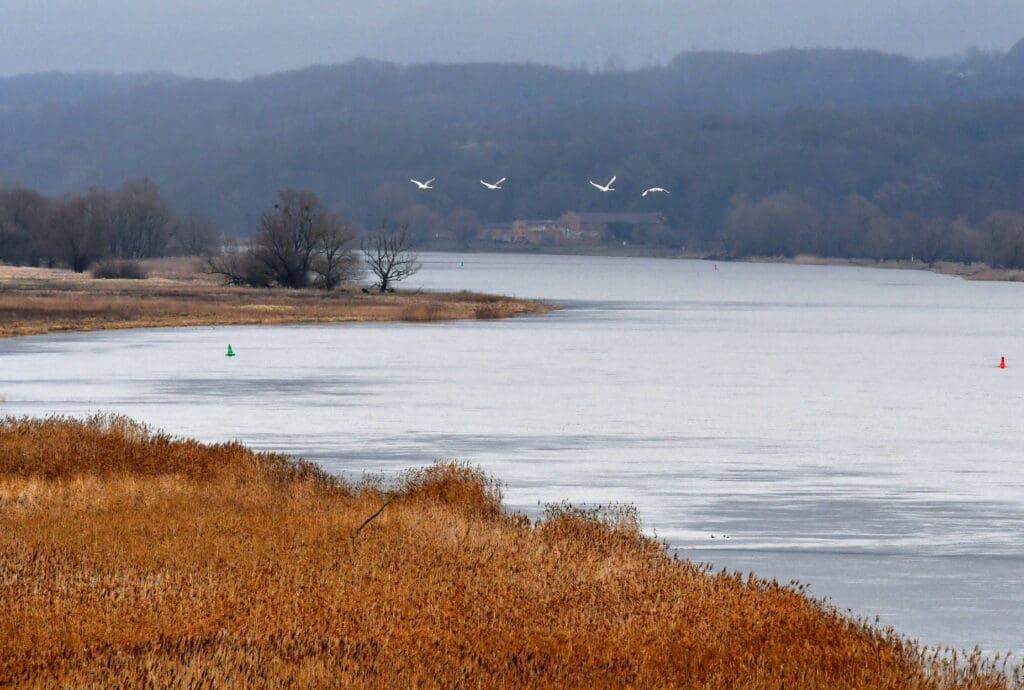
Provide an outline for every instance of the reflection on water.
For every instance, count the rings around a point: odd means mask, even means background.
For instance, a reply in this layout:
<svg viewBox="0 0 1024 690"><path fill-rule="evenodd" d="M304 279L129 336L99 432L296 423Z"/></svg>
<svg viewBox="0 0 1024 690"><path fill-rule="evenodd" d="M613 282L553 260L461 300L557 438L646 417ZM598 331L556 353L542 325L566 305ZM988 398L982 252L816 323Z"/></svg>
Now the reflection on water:
<svg viewBox="0 0 1024 690"><path fill-rule="evenodd" d="M179 434L214 440L239 438L255 446L305 455L340 473L391 472L440 457L459 457L483 466L507 482L507 502L517 510L536 511L539 502L635 502L647 528L698 561L811 583L813 592L930 642L1024 651L1021 557L1024 552L1024 373L1024 285L974 283L925 273L848 268L734 264L643 259L429 254L411 287L472 289L554 299L567 307L564 312L507 321L178 329L60 335L0 341L0 393L5 411L20 414L123 412ZM228 341L239 356L222 356ZM994 367L1003 354L1011 368Z"/></svg>

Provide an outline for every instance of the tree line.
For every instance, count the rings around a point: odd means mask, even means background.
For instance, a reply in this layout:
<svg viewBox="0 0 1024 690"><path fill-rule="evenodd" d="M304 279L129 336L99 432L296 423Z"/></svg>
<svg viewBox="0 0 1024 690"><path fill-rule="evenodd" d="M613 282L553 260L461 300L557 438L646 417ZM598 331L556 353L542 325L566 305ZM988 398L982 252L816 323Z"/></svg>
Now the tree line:
<svg viewBox="0 0 1024 690"><path fill-rule="evenodd" d="M0 188L0 261L13 264L52 267L63 266L80 273L106 258L131 260L170 255L194 255L209 252L219 244L220 229L200 215L177 215L152 181L142 178L129 180L117 188L94 187L81 194L57 197L50 197L23 186Z"/></svg>
<svg viewBox="0 0 1024 690"><path fill-rule="evenodd" d="M859 195L850 195L842 203L818 205L796 193L779 192L758 200L742 197L735 199L726 215L720 237L722 254L729 257L815 255L833 257L888 259L914 259L933 264L938 261L966 262L983 261L997 268L1024 269L1024 212L1003 210L990 213L979 224L972 224L962 217L952 219L909 211L898 214L888 213L876 202Z"/></svg>
<svg viewBox="0 0 1024 690"><path fill-rule="evenodd" d="M207 255L207 269L233 284L261 287L278 286L297 288L316 286L329 290L361 279L365 263L377 278L376 286L382 291L418 269L410 226L448 227L465 247L474 244L480 222L474 213L460 208L443 220L422 204L413 205L397 215L398 232L383 226L373 233L363 233L343 214L326 208L316 194L307 190L281 189L273 206L262 213L257 229L239 244L222 246L217 227L201 216L176 216L151 180L137 178L114 189L93 188L81 195L53 198L23 187L0 189L0 261L14 264L69 268L80 273L105 258L134 259L172 255ZM1012 210L994 211L974 225L963 217L928 216L919 208L903 209L897 200L936 192L934 181L925 191L890 187L871 199L853 193L838 203L824 196L782 190L757 199L741 194L731 199L718 231L704 249L722 257L815 255L872 258L877 260L914 258L931 264L937 261L986 262L996 268L1024 268L1024 213ZM666 247L680 246L670 229L611 228L607 240ZM357 249L361 244L364 262L359 261Z"/></svg>
<svg viewBox="0 0 1024 690"><path fill-rule="evenodd" d="M376 279L379 292L394 291L393 284L415 274L420 268L406 224L396 229L383 224L375 231L362 233L343 214L325 207L317 195L308 190L288 188L279 191L272 208L263 211L256 231L240 242L224 242L217 227L201 216L176 216L154 183L145 178L130 180L116 189L93 188L81 195L53 198L24 187L0 188L0 260L9 264L69 268L80 273L104 259L134 260L171 255L205 256L207 272L222 276L227 283L253 287L318 288L332 290L362 278L367 268ZM142 277L136 271L129 277Z"/></svg>

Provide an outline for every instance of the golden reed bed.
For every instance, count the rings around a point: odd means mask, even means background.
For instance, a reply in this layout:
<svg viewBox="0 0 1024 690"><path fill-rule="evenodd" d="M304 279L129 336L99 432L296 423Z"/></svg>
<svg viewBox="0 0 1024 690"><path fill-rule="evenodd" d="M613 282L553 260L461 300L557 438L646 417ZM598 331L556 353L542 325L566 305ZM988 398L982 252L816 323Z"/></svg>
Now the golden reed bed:
<svg viewBox="0 0 1024 690"><path fill-rule="evenodd" d="M169 262L157 263L156 277L140 280L99 280L61 270L0 267L0 337L40 334L51 332L150 327L365 321L428 321L499 318L550 311L553 307L543 302L465 292L364 294L357 287L345 292L328 293L321 290L258 289L221 286L186 270L175 272L167 269Z"/></svg>
<svg viewBox="0 0 1024 690"><path fill-rule="evenodd" d="M6 419L0 428L0 684L24 687L435 687L956 688L1022 687L1021 671L1003 661L925 652L891 632L855 621L812 600L799 588L723 573L671 558L661 544L642 535L629 511L594 513L558 507L538 523L503 512L497 485L472 468L450 463L410 472L391 488L372 481L352 485L333 478L308 463L248 450L239 444L210 445L158 435L124 418L98 417L87 421Z"/></svg>

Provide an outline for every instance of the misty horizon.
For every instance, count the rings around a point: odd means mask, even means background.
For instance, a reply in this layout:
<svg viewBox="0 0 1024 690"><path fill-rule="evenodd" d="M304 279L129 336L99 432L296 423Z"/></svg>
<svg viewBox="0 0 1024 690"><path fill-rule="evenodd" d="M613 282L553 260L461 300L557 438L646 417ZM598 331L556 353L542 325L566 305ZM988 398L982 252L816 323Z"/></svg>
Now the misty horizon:
<svg viewBox="0 0 1024 690"><path fill-rule="evenodd" d="M789 52L802 53L824 52L877 54L921 62L951 60L956 61L968 59L971 51L980 50L972 46L966 51L941 55L920 56L871 48L827 46L789 46L756 51L734 50L722 48L693 49L681 50L661 60L638 64L627 63L618 54L609 55L604 61L597 63L579 62L564 64L527 59L517 60L433 60L405 61L362 55L332 62L313 62L235 76L203 75L165 69L120 70L104 69L73 69L55 68L13 73L0 73L0 80L39 76L49 74L76 77L109 77L150 76L214 82L244 82L257 79L324 68L342 67L363 64L377 64L405 68L425 66L444 66L518 65L594 74L613 72L634 72L668 68L674 59L691 55L729 55L757 57ZM1024 44L1024 33L1019 39L1004 50L983 51L988 55L1004 55L1018 43Z"/></svg>
<svg viewBox="0 0 1024 690"><path fill-rule="evenodd" d="M638 68L664 64L681 52L720 51L756 54L778 50L830 48L878 51L921 59L959 56L973 48L985 51L1006 51L1024 35L1024 5L1006 0L990 0L969 4L952 0L904 2L898 9L881 0L868 0L855 8L842 3L793 0L768 4L747 0L724 3L698 2L687 8L664 0L643 0L629 6L608 2L588 3L586 14L569 4L532 0L511 6L475 7L469 14L455 0L442 0L426 10L407 0L382 8L362 3L337 4L320 0L302 0L285 8L263 0L253 3L221 3L214 7L191 2L155 5L102 0L85 7L67 0L55 0L44 6L18 6L11 0L0 0L0 77L43 72L170 73L187 77L238 79L366 58L404 65L423 63L529 63L571 68Z"/></svg>

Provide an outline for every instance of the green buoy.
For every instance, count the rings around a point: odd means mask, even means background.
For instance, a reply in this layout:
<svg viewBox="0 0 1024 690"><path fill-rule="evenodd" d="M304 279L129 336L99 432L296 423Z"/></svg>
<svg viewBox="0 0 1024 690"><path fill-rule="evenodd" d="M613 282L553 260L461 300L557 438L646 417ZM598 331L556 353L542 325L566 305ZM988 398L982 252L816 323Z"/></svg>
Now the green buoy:
<svg viewBox="0 0 1024 690"><path fill-rule="evenodd" d="M235 354L230 343L229 345L228 343L226 355L228 357L233 357L236 355Z"/></svg>

